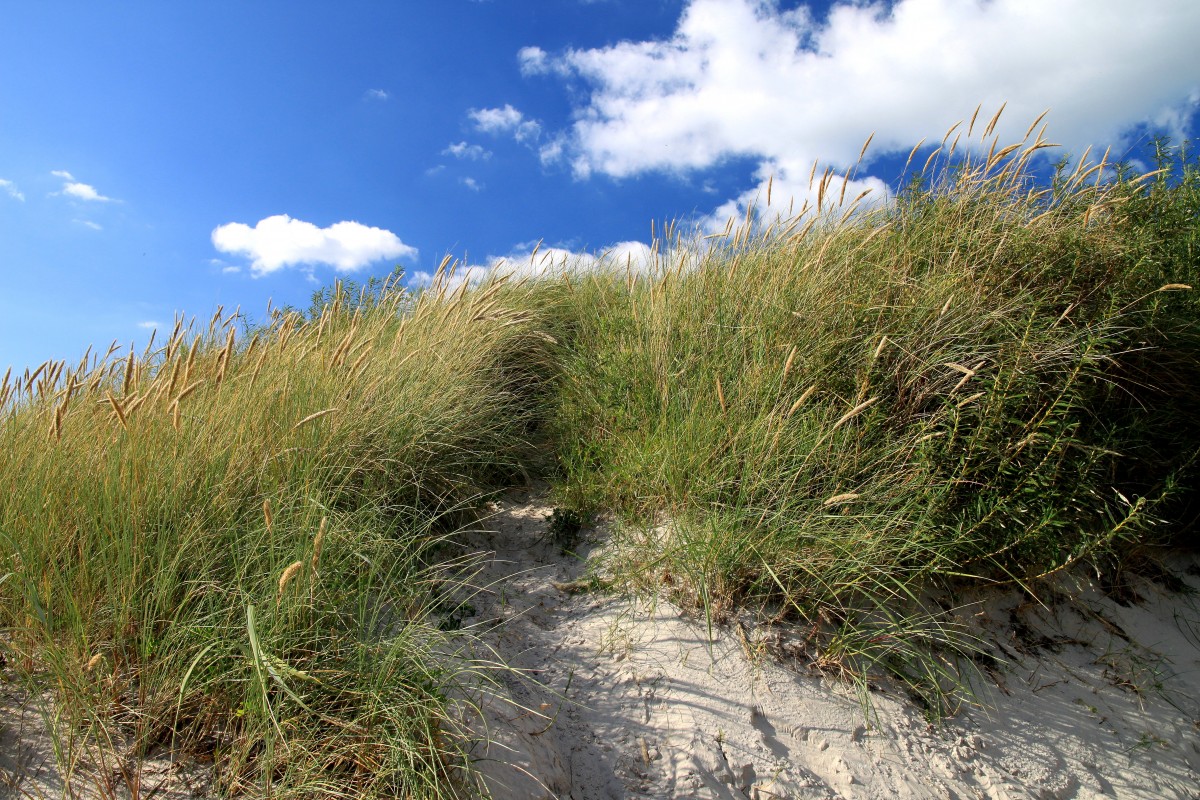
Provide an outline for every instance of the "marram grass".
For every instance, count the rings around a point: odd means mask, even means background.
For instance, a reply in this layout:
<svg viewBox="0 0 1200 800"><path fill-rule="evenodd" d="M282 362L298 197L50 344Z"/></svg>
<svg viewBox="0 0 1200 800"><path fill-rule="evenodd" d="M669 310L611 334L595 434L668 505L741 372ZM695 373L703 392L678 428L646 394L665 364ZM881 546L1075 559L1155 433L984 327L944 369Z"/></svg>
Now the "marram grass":
<svg viewBox="0 0 1200 800"><path fill-rule="evenodd" d="M526 431L538 409L526 399L545 375L547 337L536 330L536 315L477 293L451 302L432 294L417 300L389 287L359 302L339 294L315 319L288 313L239 342L232 319L217 318L197 335L181 324L160 349L68 367L53 363L10 388L0 429L0 618L6 662L34 692L50 691L54 713L75 736L63 741L66 749L107 745L137 755L170 747L214 762L217 789L234 795L309 796L442 796L464 781L463 742L446 713L448 690L480 668L454 655L462 646L439 629L436 608L446 576L445 520L514 478L532 455ZM66 752L66 762L96 754Z"/></svg>
<svg viewBox="0 0 1200 800"><path fill-rule="evenodd" d="M1024 583L1087 558L1099 564L1173 532L1179 542L1194 511L1200 427L1194 405L1200 383L1200 331L1197 314L1200 175L1194 162L1162 152L1164 171L1136 178L1102 163L1059 172L1051 183L1035 183L1027 174L1029 156L1044 147L1041 138L944 165L932 155L922 179L873 209L844 210L836 201L771 227L744 227L702 250L635 281L597 272L571 284L569 337L555 413L562 498L584 510L609 507L640 523L623 527L608 568L618 577L656 592L665 589L717 620L748 606L779 616L819 620L835 642L867 642L854 653L873 665L897 656L902 671L913 660L898 646L921 628L934 646L950 646L953 631L910 623L925 614L917 600L930 587L968 581Z"/></svg>
<svg viewBox="0 0 1200 800"><path fill-rule="evenodd" d="M544 476L564 507L614 512L621 520L605 568L616 584L669 594L715 621L746 610L813 623L819 664L854 671L885 669L933 695L953 677L954 629L919 600L929 588L1008 581L1035 587L1038 577L1085 559L1104 570L1145 543L1194 544L1200 342L1197 315L1200 173L1186 153L1161 150L1163 171L1135 177L1101 159L1039 182L1029 178L1030 160L1047 146L1040 136L957 160L935 150L915 181L882 202L847 197L831 173L813 175L816 205L787 220L754 219L720 237L685 242L668 228L647 270L625 265L452 287L450 279L416 297L390 285L364 294L330 291L311 315L277 311L267 325L241 334L220 314L200 330L181 323L159 348L43 367L0 384L0 645L6 679L19 680L57 722L60 765L78 775L112 774L106 763L165 749L212 762L216 792L232 796L454 796L471 792L466 736L450 711L457 687L487 679L490 667L466 657L465 633L441 630L460 557L451 532L488 494Z"/></svg>

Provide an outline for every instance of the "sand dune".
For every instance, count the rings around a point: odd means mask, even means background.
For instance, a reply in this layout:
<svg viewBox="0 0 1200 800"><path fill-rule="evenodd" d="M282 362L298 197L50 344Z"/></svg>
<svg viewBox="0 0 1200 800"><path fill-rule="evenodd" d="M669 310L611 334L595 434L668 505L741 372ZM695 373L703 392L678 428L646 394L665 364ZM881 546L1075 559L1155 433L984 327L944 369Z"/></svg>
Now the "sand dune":
<svg viewBox="0 0 1200 800"><path fill-rule="evenodd" d="M477 762L496 797L507 798L1013 798L1195 798L1200 796L1200 605L1200 558L1178 556L1171 566L1191 596L1140 578L1127 590L1131 604L1121 605L1076 574L1042 594L1054 602L1042 606L1016 593L959 600L957 612L996 658L974 683L977 701L938 725L930 724L901 688L880 679L869 694L869 713L849 686L816 673L800 660L776 657L788 649L784 631L720 629L711 645L705 627L662 600L653 609L597 594L569 594L558 587L581 574L579 561L562 555L546 536L547 507L534 495L504 502L474 543L495 551L480 580L491 588L473 600L478 615L466 622L488 632L484 639L529 679L510 680L490 705L486 722L496 741Z"/></svg>

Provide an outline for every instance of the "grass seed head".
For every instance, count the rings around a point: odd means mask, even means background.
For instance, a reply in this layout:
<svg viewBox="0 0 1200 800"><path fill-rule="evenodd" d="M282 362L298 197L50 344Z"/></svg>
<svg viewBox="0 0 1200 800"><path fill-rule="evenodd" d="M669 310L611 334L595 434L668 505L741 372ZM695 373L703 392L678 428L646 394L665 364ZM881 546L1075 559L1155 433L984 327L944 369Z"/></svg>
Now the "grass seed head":
<svg viewBox="0 0 1200 800"><path fill-rule="evenodd" d="M302 419L291 428L293 432L308 423L316 420L338 411L338 407L331 407L311 414Z"/></svg>
<svg viewBox="0 0 1200 800"><path fill-rule="evenodd" d="M797 346L793 345L785 362L784 368L783 369L782 380L786 381L794 362L794 360L798 350Z"/></svg>
<svg viewBox="0 0 1200 800"><path fill-rule="evenodd" d="M297 560L289 565L282 573L278 582L277 605L281 600L288 585L304 567L303 561Z"/></svg>
<svg viewBox="0 0 1200 800"><path fill-rule="evenodd" d="M128 429L128 422L125 411L120 402L116 400L110 391L107 395L107 401L110 405L123 428Z"/></svg>
<svg viewBox="0 0 1200 800"><path fill-rule="evenodd" d="M328 517L323 516L320 523L318 531L314 539L311 565L314 572L316 571L322 551L327 528Z"/></svg>

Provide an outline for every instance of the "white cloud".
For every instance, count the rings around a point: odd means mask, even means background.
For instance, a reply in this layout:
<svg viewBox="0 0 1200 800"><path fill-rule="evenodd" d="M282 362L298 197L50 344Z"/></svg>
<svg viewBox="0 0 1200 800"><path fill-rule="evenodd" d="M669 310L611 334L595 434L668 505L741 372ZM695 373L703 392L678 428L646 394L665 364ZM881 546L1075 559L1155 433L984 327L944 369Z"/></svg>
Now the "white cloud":
<svg viewBox="0 0 1200 800"><path fill-rule="evenodd" d="M364 97L369 100L385 101L389 99L390 95L385 90L372 88L366 91Z"/></svg>
<svg viewBox="0 0 1200 800"><path fill-rule="evenodd" d="M366 226L354 221L342 221L325 228L281 214L268 217L258 222L253 228L243 223L230 223L217 227L212 233L213 246L220 252L241 255L252 259L250 269L257 277L291 266L324 264L345 272L355 271L381 259L416 257L416 249L402 242L394 233L380 228Z"/></svg>
<svg viewBox="0 0 1200 800"><path fill-rule="evenodd" d="M19 201L24 202L25 198L23 194L13 182L5 179L0 179L0 189L3 189L8 195L10 197Z"/></svg>
<svg viewBox="0 0 1200 800"><path fill-rule="evenodd" d="M473 160L485 160L491 157L492 153L481 146L477 144L471 144L464 141L450 145L442 151L442 155L450 155L460 159Z"/></svg>
<svg viewBox="0 0 1200 800"><path fill-rule="evenodd" d="M707 215L698 220L698 227L704 234L738 229L744 222L748 208L753 206L753 220L756 224L779 223L807 213L819 213L840 216L850 211L851 206L859 210L875 207L892 195L885 181L875 177L856 178L853 173L838 172L829 167L817 169L819 162L802 163L791 158L761 162L755 172L755 185L723 203Z"/></svg>
<svg viewBox="0 0 1200 800"><path fill-rule="evenodd" d="M512 106L507 104L502 108L472 109L469 114L479 129L489 132L501 132L517 126L523 120L523 114Z"/></svg>
<svg viewBox="0 0 1200 800"><path fill-rule="evenodd" d="M476 285L483 282L489 275L491 268L480 265L456 266L453 273L443 273L439 276L427 271L414 271L408 275L408 286L413 289L427 289L433 287L435 283L445 286L448 291L456 290L463 284Z"/></svg>
<svg viewBox="0 0 1200 800"><path fill-rule="evenodd" d="M482 184L472 177L465 177L460 179L460 182L465 186L473 191L478 192L484 188Z"/></svg>
<svg viewBox="0 0 1200 800"><path fill-rule="evenodd" d="M151 320L137 322L137 327L148 330L154 330L165 327L160 322Z"/></svg>
<svg viewBox="0 0 1200 800"><path fill-rule="evenodd" d="M76 181L71 173L63 170L55 170L50 173L64 181L61 191L56 193L62 195L87 202L114 202L113 198L102 195L91 185Z"/></svg>
<svg viewBox="0 0 1200 800"><path fill-rule="evenodd" d="M103 202L108 202L113 199L100 194L92 185L76 182L69 182L63 185L62 194L86 201Z"/></svg>
<svg viewBox="0 0 1200 800"><path fill-rule="evenodd" d="M468 114L479 130L493 134L511 133L518 142L527 143L537 139L541 131L541 126L538 121L525 118L522 112L507 103L503 108L471 109Z"/></svg>
<svg viewBox="0 0 1200 800"><path fill-rule="evenodd" d="M546 144L540 147L538 151L539 159L543 165L548 165L560 161L564 156L566 149L567 141L565 136L558 134Z"/></svg>
<svg viewBox="0 0 1200 800"><path fill-rule="evenodd" d="M73 221L92 230L99 231L104 229L100 224L90 220L85 220L77 219Z"/></svg>
<svg viewBox="0 0 1200 800"><path fill-rule="evenodd" d="M547 74L553 72L558 71L556 63L550 59L546 51L536 46L522 47L518 52L518 62L521 73L526 76Z"/></svg>
<svg viewBox="0 0 1200 800"><path fill-rule="evenodd" d="M223 274L237 274L243 271L239 265L230 264L219 258L211 258L206 262L212 267L219 270Z"/></svg>
<svg viewBox="0 0 1200 800"><path fill-rule="evenodd" d="M497 273L519 278L533 278L575 271L584 271L595 269L599 263L599 258L591 253L575 251L564 248L550 247L533 248L527 246L516 248L506 256L495 260L492 270Z"/></svg>
<svg viewBox="0 0 1200 800"><path fill-rule="evenodd" d="M613 244L600 254L600 262L608 264L619 269L629 269L636 273L643 273L648 271L657 264L655 252L649 245L639 241L626 241Z"/></svg>
<svg viewBox="0 0 1200 800"><path fill-rule="evenodd" d="M458 265L452 274L443 274L437 281L449 290L455 290L463 284L477 285L492 277L502 277L518 280L579 273L600 269L612 269L622 272L629 270L641 274L661 263L651 247L642 242L628 241L615 244L596 254L557 247L542 247L534 242L517 245L506 257L489 256L487 262L490 266L480 264ZM414 288L428 288L434 285L436 276L426 271L418 271L410 274L409 285Z"/></svg>
<svg viewBox="0 0 1200 800"><path fill-rule="evenodd" d="M1049 136L1076 149L1092 141L1112 142L1133 123L1159 121L1176 126L1195 109L1195 93L1200 86L1200 52L1194 47L1195 31L1200 30L1200 4L1190 0L1063 0L1051 3L1028 0L900 0L893 4L838 4L821 24L804 8L784 12L771 0L690 0L670 40L622 43L605 48L568 51L555 62L591 83L592 92L572 130L578 171L624 176L648 170L685 170L709 167L730 155L810 162L814 157L844 169L854 163L865 137L876 129L875 151L906 151L924 136L939 134L982 102L987 110L1009 102L998 132L1002 141L1019 140L1027 125L1046 108L1051 108Z"/></svg>
<svg viewBox="0 0 1200 800"><path fill-rule="evenodd" d="M1047 137L1078 156L1090 144L1116 144L1136 124L1151 123L1181 139L1200 104L1200 52L1193 43L1200 26L1200 4L1190 0L974 0L897 0L893 2L837 2L821 21L804 5L784 11L776 0L688 0L671 38L633 42L551 56L536 46L517 53L523 74L575 76L588 90L569 130L554 133L538 152L543 164L567 161L580 179L597 172L620 178L651 171L686 172L710 168L733 156L757 159L755 185L715 209L700 225L707 231L723 230L729 216L741 217L752 202L763 220L816 205L822 174L834 170L825 188L838 196L869 134L876 132L868 155L906 153L924 137L936 138L983 104L970 141L965 133L958 147L987 148L980 135L993 112L1008 102L994 135L1003 143L1021 140L1029 123L1049 107ZM846 184L847 203L870 189L865 202L878 202L887 195L883 180L855 173ZM506 105L487 119L497 128L521 123L521 113Z"/></svg>

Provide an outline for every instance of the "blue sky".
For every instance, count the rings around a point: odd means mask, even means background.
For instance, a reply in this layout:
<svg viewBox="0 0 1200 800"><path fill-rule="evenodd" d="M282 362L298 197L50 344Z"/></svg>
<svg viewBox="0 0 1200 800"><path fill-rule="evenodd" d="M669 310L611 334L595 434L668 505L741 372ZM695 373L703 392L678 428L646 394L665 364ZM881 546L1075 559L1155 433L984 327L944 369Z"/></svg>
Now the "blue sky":
<svg viewBox="0 0 1200 800"><path fill-rule="evenodd" d="M402 265L418 286L448 253L481 271L500 258L522 259L539 239L562 254L609 249L637 255L649 240L651 220L682 219L695 227L719 229L773 182L773 203L807 196L812 163L845 173L872 131L876 139L852 186L885 194L903 158L924 136L936 141L953 122L1008 104L997 135L1019 140L1032 119L1049 107L1047 137L1076 154L1091 145L1133 155L1151 131L1192 136L1200 92L1200 4L1192 0L916 0L856 5L755 0L417 0L398 2L45 2L5 3L0 12L0 369L79 357L89 344L144 342L152 326L170 329L177 311L207 319L219 303L261 318L268 302L305 306L312 291L340 276L363 280Z"/></svg>

